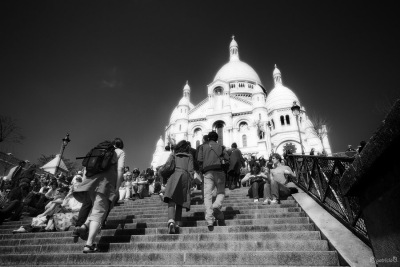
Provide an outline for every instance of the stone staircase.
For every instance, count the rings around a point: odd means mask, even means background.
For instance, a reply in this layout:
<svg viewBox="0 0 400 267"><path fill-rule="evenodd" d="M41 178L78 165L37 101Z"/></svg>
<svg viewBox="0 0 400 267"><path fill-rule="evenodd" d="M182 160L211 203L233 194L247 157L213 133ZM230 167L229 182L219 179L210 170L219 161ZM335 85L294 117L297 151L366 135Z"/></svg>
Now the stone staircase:
<svg viewBox="0 0 400 267"><path fill-rule="evenodd" d="M124 202L114 208L109 216L107 226L96 239L103 253L85 254L81 253L85 241L80 240L76 241L71 236L72 229L65 232L51 232L12 234L12 230L32 220L28 217L18 222L4 222L0 227L0 266L31 266L35 265L44 266L102 266L232 266L339 266L339 253L330 249L326 240L322 240L320 233L295 201L291 198L275 205L266 205L255 203L246 196L248 187L231 191L227 190L223 210L226 220L215 227L213 232L209 231L204 220L204 207L201 203L200 191L193 194L191 211L183 213L183 224L178 233L171 235L167 233L167 207L157 195L140 200Z"/></svg>

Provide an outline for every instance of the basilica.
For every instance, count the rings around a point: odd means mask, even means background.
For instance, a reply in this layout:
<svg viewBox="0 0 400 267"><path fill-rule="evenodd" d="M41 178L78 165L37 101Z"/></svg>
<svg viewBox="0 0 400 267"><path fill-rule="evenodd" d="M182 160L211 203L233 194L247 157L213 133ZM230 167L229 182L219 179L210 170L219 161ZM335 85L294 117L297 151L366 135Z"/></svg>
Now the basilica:
<svg viewBox="0 0 400 267"><path fill-rule="evenodd" d="M190 141L193 148L201 144L203 135L215 130L219 136L219 142L228 148L235 141L243 154L267 158L272 151L282 154L285 150L290 150L294 153L304 153L308 154L313 147L316 154L324 152L330 155L331 151L326 127L322 126L318 131L321 134L317 134L305 110L295 93L284 85L281 73L276 64L273 73L274 87L268 93L255 70L248 64L240 60L239 53L239 47L233 36L229 48L229 61L218 71L213 80L207 87L207 97L196 105L192 104L190 98L191 89L187 81L183 89L183 94L178 104L173 110L168 124L165 129L164 138L161 136L157 143L151 164L154 168L165 162L165 146L184 140ZM301 107L297 117L293 115L292 110L293 105Z"/></svg>

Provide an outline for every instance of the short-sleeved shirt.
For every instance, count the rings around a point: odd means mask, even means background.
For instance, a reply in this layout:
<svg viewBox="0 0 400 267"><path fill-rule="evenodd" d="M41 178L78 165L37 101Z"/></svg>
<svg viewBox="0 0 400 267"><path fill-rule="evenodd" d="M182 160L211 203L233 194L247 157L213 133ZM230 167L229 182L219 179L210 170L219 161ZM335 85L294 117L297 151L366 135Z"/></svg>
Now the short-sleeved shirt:
<svg viewBox="0 0 400 267"><path fill-rule="evenodd" d="M284 172L286 170L288 170L293 176L293 173L289 166L284 166L280 165L275 168L270 170L271 176L272 179L282 184L285 184L287 179L286 178Z"/></svg>

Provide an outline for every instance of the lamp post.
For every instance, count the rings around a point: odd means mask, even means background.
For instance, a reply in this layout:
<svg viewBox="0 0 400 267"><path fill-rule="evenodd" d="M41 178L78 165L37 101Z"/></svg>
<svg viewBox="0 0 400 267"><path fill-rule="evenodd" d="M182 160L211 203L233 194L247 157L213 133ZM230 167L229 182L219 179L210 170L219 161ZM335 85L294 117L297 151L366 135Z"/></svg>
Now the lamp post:
<svg viewBox="0 0 400 267"><path fill-rule="evenodd" d="M69 138L69 133L67 133L65 137L62 140L62 144L60 153L60 157L55 171L55 174L57 174L59 168L60 162L61 164L61 159L63 155L65 148L71 140Z"/></svg>
<svg viewBox="0 0 400 267"><path fill-rule="evenodd" d="M297 125L299 136L300 143L301 147L302 155L306 154L304 152L303 146L302 139L299 125L298 117L300 114L300 106L296 104L296 100L295 102L294 100L293 105L291 108L293 114L296 118Z"/></svg>

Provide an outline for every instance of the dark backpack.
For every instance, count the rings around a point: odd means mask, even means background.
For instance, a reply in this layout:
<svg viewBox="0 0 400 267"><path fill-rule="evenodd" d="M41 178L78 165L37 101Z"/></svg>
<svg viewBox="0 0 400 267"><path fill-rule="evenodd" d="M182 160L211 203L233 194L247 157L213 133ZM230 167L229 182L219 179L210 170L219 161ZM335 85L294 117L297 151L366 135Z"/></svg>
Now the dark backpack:
<svg viewBox="0 0 400 267"><path fill-rule="evenodd" d="M104 172L110 168L113 163L112 159L113 160L115 148L113 144L109 141L104 141L99 144L88 152L85 157L79 157L75 159L83 159L82 166L86 167L86 177L90 177L98 173Z"/></svg>

